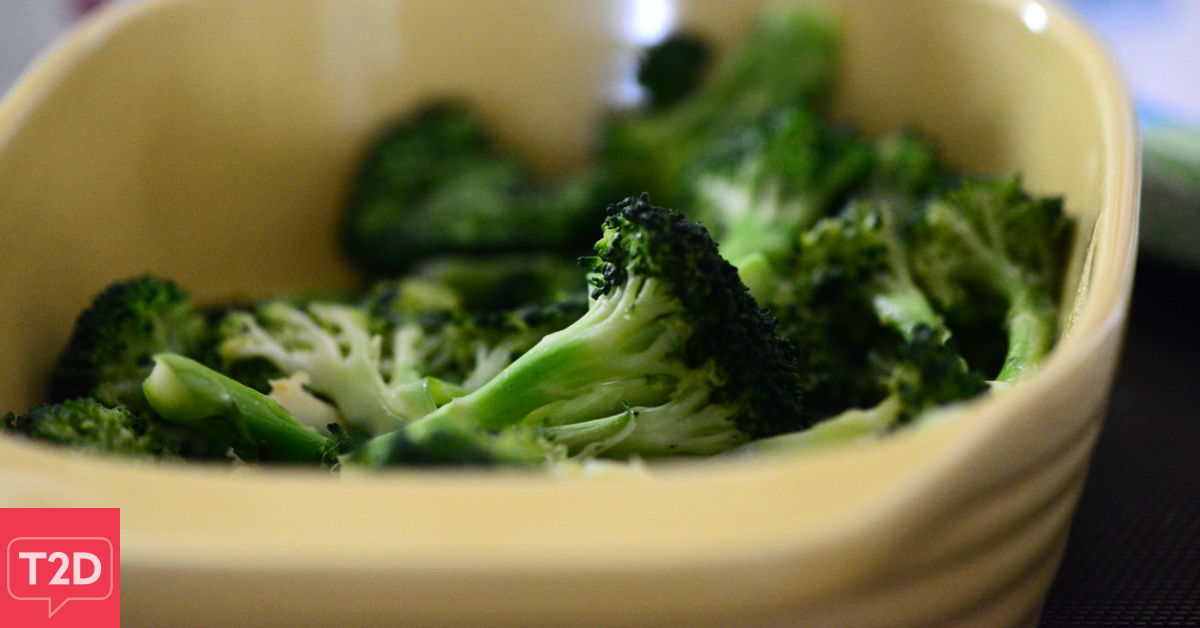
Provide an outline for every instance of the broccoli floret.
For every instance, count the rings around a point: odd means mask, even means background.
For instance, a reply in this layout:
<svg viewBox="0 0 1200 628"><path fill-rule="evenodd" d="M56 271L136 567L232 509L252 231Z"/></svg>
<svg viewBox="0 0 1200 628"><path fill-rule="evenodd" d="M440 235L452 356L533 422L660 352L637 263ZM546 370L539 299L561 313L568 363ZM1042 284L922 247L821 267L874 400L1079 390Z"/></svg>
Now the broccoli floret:
<svg viewBox="0 0 1200 628"><path fill-rule="evenodd" d="M1061 198L1034 198L1023 191L1019 175L1007 179L973 178L925 206L913 231L913 269L920 283L937 305L946 310L968 310L971 291L986 291L1001 298L1007 306L1004 325L1008 339L1006 356L996 381L1014 382L1031 372L1054 345L1060 292L1073 228L1072 220L1063 213Z"/></svg>
<svg viewBox="0 0 1200 628"><path fill-rule="evenodd" d="M329 445L328 439L301 425L285 409L268 397L186 357L170 353L153 356L154 367L144 383L144 394L151 406L166 420L196 430L212 440L232 449L243 461L322 462Z"/></svg>
<svg viewBox="0 0 1200 628"><path fill-rule="evenodd" d="M942 343L952 335L912 277L908 260L910 252L897 217L888 204L859 201L848 206L838 217L822 219L801 237L799 254L791 263L791 280L776 291L768 305L780 318L780 332L796 344L802 382L806 392L806 406L814 421L823 420L846 409L872 406L887 395L887 383L902 343L912 340L915 328L922 326L935 332Z"/></svg>
<svg viewBox="0 0 1200 628"><path fill-rule="evenodd" d="M851 190L865 182L871 173L873 156L870 146L850 130L830 127L805 107L788 107L772 114L765 123L736 130L702 167L694 183L697 220L712 229L724 256L740 267L748 256L761 254L774 264L793 250L800 232L841 204Z"/></svg>
<svg viewBox="0 0 1200 628"><path fill-rule="evenodd" d="M604 225L604 237L596 244L597 257L591 259L593 289L589 312L569 327L545 338L484 386L404 428L403 439L421 444L441 432L456 434L501 430L516 426L532 429L548 441L569 440L577 452L596 439L607 440L605 456L714 454L753 439L805 428L791 344L774 336L775 320L758 307L705 230L668 210L651 206L647 195L613 206Z"/></svg>
<svg viewBox="0 0 1200 628"><path fill-rule="evenodd" d="M612 119L605 130L601 159L611 167L619 193L649 191L665 204L678 207L691 206L688 185L695 166L706 154L714 140L740 128L758 123L780 108L797 105L815 107L827 99L833 84L840 53L840 33L829 17L794 7L779 7L762 15L731 53L721 59L691 97L662 112L646 116L625 116Z"/></svg>
<svg viewBox="0 0 1200 628"><path fill-rule="evenodd" d="M646 51L638 70L638 82L647 92L649 108L653 111L661 111L672 107L692 94L700 84L710 63L713 51L707 41L695 35L687 33L676 33Z"/></svg>
<svg viewBox="0 0 1200 628"><path fill-rule="evenodd" d="M194 356L202 352L211 334L203 315L192 307L188 293L173 282L147 276L113 284L100 293L78 319L74 331L51 376L50 400L56 402L92 396L107 407L124 406L135 414L144 415L150 410L142 393L142 383L152 368L151 357L159 352L172 352Z"/></svg>
<svg viewBox="0 0 1200 628"><path fill-rule="evenodd" d="M242 360L265 359L288 375L304 372L309 376L307 387L331 400L349 425L373 434L387 432L431 412L451 395L438 382L422 377L413 361L406 356L394 356L385 370L382 336L376 335L371 317L361 308L337 303L313 303L302 309L282 302L269 302L250 312L231 312L219 328L223 340L218 350L225 363L231 365ZM391 344L396 347L407 346L405 339L397 338ZM394 330L397 336L406 333L407 326Z"/></svg>
<svg viewBox="0 0 1200 628"><path fill-rule="evenodd" d="M986 391L987 385L982 375L967 368L966 362L942 338L942 331L922 324L915 327L901 347L887 383L888 394L881 402L867 409L854 408L847 410L804 431L750 443L745 449L752 451L781 450L831 445L884 434L913 421L932 408L968 399Z"/></svg>
<svg viewBox="0 0 1200 628"><path fill-rule="evenodd" d="M515 254L480 258L442 257L422 262L412 270L411 279L439 284L459 295L462 310L472 312L485 312L511 310L532 302L548 299L560 299L570 295L586 293L585 271L571 258L547 254Z"/></svg>
<svg viewBox="0 0 1200 628"><path fill-rule="evenodd" d="M179 441L172 442L157 425L143 417L132 414L124 407L108 408L91 398L64 401L59 404L39 404L27 413L18 417L10 413L0 421L5 431L21 434L37 439L93 452L134 457L178 458Z"/></svg>
<svg viewBox="0 0 1200 628"><path fill-rule="evenodd" d="M434 330L423 329L421 333L412 332L407 338L412 339L412 346L420 354L419 371L438 379L459 384L463 391L470 392L477 389L538 343L545 336L565 328L583 316L589 307L586 294L556 300L533 303L503 312L483 312L461 315Z"/></svg>
<svg viewBox="0 0 1200 628"><path fill-rule="evenodd" d="M366 272L376 276L394 276L420 259L435 254L478 254L531 249L572 250L579 246L579 230L595 222L608 194L608 176L601 170L586 170L555 186L538 185L517 158L497 149L482 124L465 106L453 103L439 103L423 107L382 134L368 153L358 174L342 227L342 244L349 257Z"/></svg>
<svg viewBox="0 0 1200 628"><path fill-rule="evenodd" d="M943 168L935 146L910 128L880 137L874 143L874 165L871 183L871 195L873 199L886 202L892 205L912 203L934 192L944 184L949 175Z"/></svg>

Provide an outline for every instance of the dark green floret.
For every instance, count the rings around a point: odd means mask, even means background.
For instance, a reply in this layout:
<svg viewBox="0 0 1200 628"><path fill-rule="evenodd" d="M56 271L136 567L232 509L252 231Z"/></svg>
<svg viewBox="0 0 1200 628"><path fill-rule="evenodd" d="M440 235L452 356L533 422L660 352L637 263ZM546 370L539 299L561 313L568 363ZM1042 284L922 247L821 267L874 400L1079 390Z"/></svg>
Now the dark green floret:
<svg viewBox="0 0 1200 628"><path fill-rule="evenodd" d="M721 258L707 230L668 210L651 206L646 195L612 207L591 265L593 289L589 312L566 329L546 337L482 387L404 428L400 438L410 443L435 442L443 432L457 437L513 428L532 429L545 441L578 454L626 457L718 453L753 439L805 428L791 344L774 335L775 320L755 303L730 264Z"/></svg>
<svg viewBox="0 0 1200 628"><path fill-rule="evenodd" d="M64 401L58 404L40 404L19 418L11 413L0 420L5 431L24 435L36 439L92 452L134 457L174 458L178 456L179 443L171 441L158 426L144 418L133 414L123 407L108 408L91 398Z"/></svg>
<svg viewBox="0 0 1200 628"><path fill-rule="evenodd" d="M374 276L394 276L424 257L449 254L474 255L527 250L576 250L581 244L581 233L586 233L598 218L608 195L608 176L601 170L583 171L553 186L537 183L520 160L500 149L480 120L462 104L446 102L427 105L384 132L369 150L357 176L342 227L342 241L345 252L361 269Z"/></svg>
<svg viewBox="0 0 1200 628"><path fill-rule="evenodd" d="M759 123L737 129L715 144L694 180L695 208L693 214L696 220L712 228L724 256L740 268L750 256L761 255L774 265L792 251L801 232L843 204L851 191L863 185L871 174L874 156L870 145L850 129L835 127L823 121L815 111L803 106L788 106L772 113Z"/></svg>
<svg viewBox="0 0 1200 628"><path fill-rule="evenodd" d="M142 393L141 384L152 368L152 356L163 351L195 356L201 352L209 338L209 329L204 316L192 307L189 294L173 282L146 276L114 284L105 289L80 316L67 347L61 355L51 377L50 397L53 402L92 396L107 407L124 406L136 414L147 414L149 408Z"/></svg>
<svg viewBox="0 0 1200 628"><path fill-rule="evenodd" d="M622 116L614 118L605 129L601 160L611 168L619 194L647 191L669 206L684 208L691 206L690 182L697 164L707 155L715 141L750 125L759 124L774 112L789 106L816 107L830 96L840 58L840 31L828 16L793 7L777 7L763 14L729 54L720 59L688 100L647 116Z"/></svg>
<svg viewBox="0 0 1200 628"><path fill-rule="evenodd" d="M1055 343L1059 299L1073 228L1072 220L1063 213L1061 198L1032 197L1022 189L1019 176L1007 178L971 178L926 206L913 230L914 273L932 300L945 310L969 310L972 292L986 292L1005 303L1004 327L1007 334L1007 353L996 381L1014 382L1031 372Z"/></svg>
<svg viewBox="0 0 1200 628"><path fill-rule="evenodd" d="M638 70L638 82L647 92L649 108L653 111L665 110L682 101L693 93L701 83L710 64L713 50L706 40L688 33L677 33L647 50Z"/></svg>
<svg viewBox="0 0 1200 628"><path fill-rule="evenodd" d="M750 443L745 449L757 452L777 450L783 451L825 446L881 436L915 420L937 407L972 398L986 391L987 385L982 375L969 369L966 363L950 345L943 341L941 331L922 324L915 327L886 367L890 374L885 382L886 396L872 407L855 407L845 410L805 431L783 435Z"/></svg>

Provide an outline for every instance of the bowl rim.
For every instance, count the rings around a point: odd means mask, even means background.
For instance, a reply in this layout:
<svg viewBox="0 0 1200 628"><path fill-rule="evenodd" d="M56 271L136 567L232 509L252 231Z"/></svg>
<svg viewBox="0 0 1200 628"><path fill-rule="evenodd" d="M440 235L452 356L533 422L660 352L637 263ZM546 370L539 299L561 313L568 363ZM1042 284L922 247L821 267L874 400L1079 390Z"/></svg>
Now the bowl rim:
<svg viewBox="0 0 1200 628"><path fill-rule="evenodd" d="M1119 334L1127 313L1136 255L1140 171L1135 116L1123 80L1104 49L1068 11L1052 1L1038 0L1050 18L1042 36L1057 38L1076 56L1095 94L1107 143L1103 157L1104 193L1088 257L1088 274L1113 279L1093 284L1073 314L1074 326L1040 369L1017 389L965 406L972 420L946 421L928 429L912 430L866 448L847 447L806 456L713 460L701 465L670 465L656 471L652 478L607 474L578 483L542 475L451 471L389 473L334 484L324 476L264 470L230 477L228 470L181 465L161 466L132 461L89 459L28 443L0 442L0 450L14 455L20 466L57 468L48 481L64 490L61 498L76 504L104 505L105 493L80 490L91 482L132 483L146 490L171 488L213 501L245 499L272 491L292 491L284 497L295 501L335 487L360 499L392 499L434 493L477 498L486 494L556 502L573 495L574 506L591 499L607 499L613 490L644 492L643 498L657 499L682 488L692 492L717 484L729 487L788 486L799 478L849 468L862 458L905 460L903 470L887 482L874 481L873 489L846 499L818 515L799 519L782 514L759 534L720 539L709 552L693 552L728 533L728 527L694 524L684 541L642 555L615 542L583 555L558 556L530 550L523 540L510 546L472 544L466 551L432 554L403 541L382 549L335 543L298 558L286 533L274 538L245 536L242 543L228 544L229 529L204 537L172 539L160 522L124 521L124 565L204 569L245 569L249 554L259 568L312 568L348 569L345 552L356 551L355 569L458 570L485 572L605 569L634 564L644 568L677 569L689 564L739 564L813 552L830 543L845 542L904 507L911 497L980 449L1023 404L1054 389L1091 357L1113 332ZM139 3L115 3L89 17L55 43L25 72L0 103L0 150L40 101L81 60L129 22L190 0L150 0ZM961 0L994 6L1017 15L1031 3L1027 0ZM916 450L927 454L918 464L909 460ZM782 529L799 523L804 535Z"/></svg>

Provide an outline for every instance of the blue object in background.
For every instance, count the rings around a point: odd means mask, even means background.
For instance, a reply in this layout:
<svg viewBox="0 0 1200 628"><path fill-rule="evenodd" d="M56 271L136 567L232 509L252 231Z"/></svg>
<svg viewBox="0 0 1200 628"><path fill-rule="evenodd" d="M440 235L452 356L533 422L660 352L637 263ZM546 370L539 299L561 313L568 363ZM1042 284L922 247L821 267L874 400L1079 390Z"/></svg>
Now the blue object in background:
<svg viewBox="0 0 1200 628"><path fill-rule="evenodd" d="M1071 4L1108 43L1124 70L1137 101L1143 144L1143 178L1141 244L1143 250L1166 260L1200 270L1200 0L1070 0Z"/></svg>

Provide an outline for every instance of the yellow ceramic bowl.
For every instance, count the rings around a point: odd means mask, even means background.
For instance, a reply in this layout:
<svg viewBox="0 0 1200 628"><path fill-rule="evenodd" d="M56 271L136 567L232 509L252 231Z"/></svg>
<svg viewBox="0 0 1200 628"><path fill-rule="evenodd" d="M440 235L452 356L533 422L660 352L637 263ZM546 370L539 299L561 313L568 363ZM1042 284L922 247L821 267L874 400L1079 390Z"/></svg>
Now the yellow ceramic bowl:
<svg viewBox="0 0 1200 628"><path fill-rule="evenodd" d="M1022 173L1037 192L1062 194L1083 224L1061 345L1033 379L954 416L872 445L820 453L670 466L647 478L616 476L569 480L508 474L401 472L345 481L314 472L224 470L103 460L0 437L0 506L119 506L122 510L122 613L127 625L215 626L546 625L848 626L1012 626L1032 622L1054 573L1105 407L1130 292L1136 237L1138 162L1134 124L1125 90L1099 46L1063 10L1039 0L847 0L829 3L848 29L848 55L836 112L876 133L912 123L931 133L962 168ZM334 246L339 196L363 142L373 129L424 96L457 92L474 100L501 134L551 175L583 161L593 123L617 88L639 32L653 27L654 7L673 8L679 24L728 43L760 7L761 1L510 0L161 0L116 6L69 35L30 70L0 108L0 408L22 411L36 401L78 310L107 282L148 271L177 279L204 301L347 283L353 276Z"/></svg>

